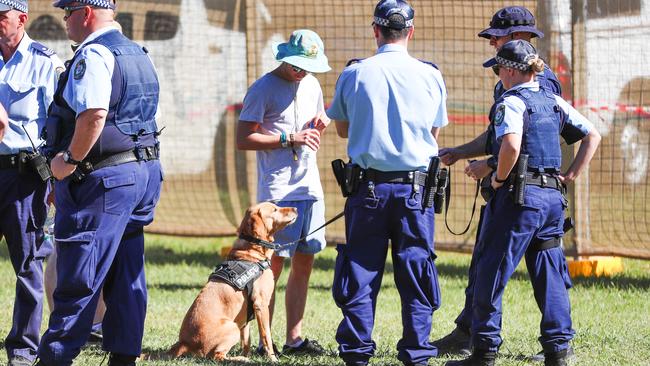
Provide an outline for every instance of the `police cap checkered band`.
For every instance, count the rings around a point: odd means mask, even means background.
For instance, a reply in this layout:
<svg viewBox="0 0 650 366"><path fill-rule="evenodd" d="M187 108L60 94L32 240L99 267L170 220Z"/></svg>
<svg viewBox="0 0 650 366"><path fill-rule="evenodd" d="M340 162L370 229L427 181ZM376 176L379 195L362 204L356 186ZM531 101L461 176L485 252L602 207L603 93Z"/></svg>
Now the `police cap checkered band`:
<svg viewBox="0 0 650 366"><path fill-rule="evenodd" d="M502 65L506 67L512 68L523 71L526 71L530 69L530 65L527 63L521 63L509 60L506 59L497 55L495 59L499 65ZM536 55L529 55L529 58L525 61L535 58Z"/></svg>
<svg viewBox="0 0 650 366"><path fill-rule="evenodd" d="M401 29L408 28L413 26L414 10L405 0L381 0L375 7L373 22L379 26L397 29ZM399 15L398 21L392 16ZM391 22L391 16L393 19Z"/></svg>
<svg viewBox="0 0 650 366"><path fill-rule="evenodd" d="M100 8L111 9L115 10L115 2L111 0L58 0L53 3L53 7L63 8L73 3L77 3L86 4L93 7Z"/></svg>
<svg viewBox="0 0 650 366"><path fill-rule="evenodd" d="M380 26L387 27L391 27L391 22L387 19L380 18L378 17L374 17L374 23ZM412 19L410 20L405 21L405 28L412 27L413 25L413 21Z"/></svg>
<svg viewBox="0 0 650 366"><path fill-rule="evenodd" d="M5 7L1 7L7 9L3 11L10 10L6 8L6 7L10 7L12 9L14 9L24 13L28 13L28 5L26 0L0 0L0 4L6 5L5 6Z"/></svg>

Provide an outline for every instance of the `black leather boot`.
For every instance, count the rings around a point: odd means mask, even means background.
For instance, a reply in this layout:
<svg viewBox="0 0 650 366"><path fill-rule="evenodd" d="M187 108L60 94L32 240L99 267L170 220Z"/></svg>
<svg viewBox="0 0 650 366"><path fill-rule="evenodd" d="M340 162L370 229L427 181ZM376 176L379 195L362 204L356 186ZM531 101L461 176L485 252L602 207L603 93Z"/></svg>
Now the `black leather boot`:
<svg viewBox="0 0 650 366"><path fill-rule="evenodd" d="M558 352L553 352L545 353L544 365L547 366L567 366L568 351L566 349Z"/></svg>
<svg viewBox="0 0 650 366"><path fill-rule="evenodd" d="M135 356L125 355L121 354L111 353L109 359L108 366L135 366L136 364L135 360L138 358Z"/></svg>
<svg viewBox="0 0 650 366"><path fill-rule="evenodd" d="M489 352L475 349L469 357L463 360L453 361L448 361L444 366L495 366L496 352Z"/></svg>

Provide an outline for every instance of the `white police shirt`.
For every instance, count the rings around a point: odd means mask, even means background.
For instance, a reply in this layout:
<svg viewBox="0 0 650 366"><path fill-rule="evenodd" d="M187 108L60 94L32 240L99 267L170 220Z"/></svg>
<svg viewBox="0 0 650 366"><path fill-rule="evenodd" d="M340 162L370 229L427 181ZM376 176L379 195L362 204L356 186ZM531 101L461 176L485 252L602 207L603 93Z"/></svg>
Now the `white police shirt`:
<svg viewBox="0 0 650 366"><path fill-rule="evenodd" d="M64 66L60 59L50 50L44 49L38 45L25 33L14 54L9 60L2 60L0 54L0 102L6 110L9 118L9 126L0 145L0 155L9 155L16 154L21 150L33 150L32 142L37 146L41 144L40 133L44 126L49 106L52 101L55 92L59 74L64 71Z"/></svg>
<svg viewBox="0 0 650 366"><path fill-rule="evenodd" d="M70 70L66 86L63 93L64 98L71 108L75 111L77 116L88 109L100 109L109 110L112 87L112 80L115 64L115 57L104 45L96 44L85 45L111 31L119 31L116 27L107 26L92 33L80 44L75 53L76 58L74 63L70 66ZM156 109L156 120L159 119L160 108Z"/></svg>
<svg viewBox="0 0 650 366"><path fill-rule="evenodd" d="M526 109L525 103L518 97L514 95L509 95L504 98L503 103L503 116L494 116L501 121L495 121L495 126L496 138L500 139L503 135L513 133L519 135L523 135L523 120ZM583 136L587 136L594 126L590 121L571 106L563 99L559 96L553 94L558 105L568 116L566 123L578 129ZM508 90L523 89L528 89L532 91L539 91L540 87L538 82L534 81L517 85Z"/></svg>
<svg viewBox="0 0 650 366"><path fill-rule="evenodd" d="M400 171L427 170L430 158L438 155L438 145L431 132L433 127L439 128L448 124L446 103L447 93L440 71L433 67L410 56L404 46L393 44L387 44L378 49L376 55L351 65L344 70L337 81L334 98L327 114L331 119L348 122L348 154L353 162L364 168L371 168L383 171Z"/></svg>

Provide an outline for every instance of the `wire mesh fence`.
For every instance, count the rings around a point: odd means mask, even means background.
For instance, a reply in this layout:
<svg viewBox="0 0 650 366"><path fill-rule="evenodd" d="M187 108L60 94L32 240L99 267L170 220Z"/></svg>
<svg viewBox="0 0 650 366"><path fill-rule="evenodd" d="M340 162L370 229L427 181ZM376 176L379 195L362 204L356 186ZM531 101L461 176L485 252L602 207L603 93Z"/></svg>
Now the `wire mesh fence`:
<svg viewBox="0 0 650 366"><path fill-rule="evenodd" d="M408 48L414 57L436 63L444 76L448 92L449 126L441 131L440 146L454 146L468 141L485 130L496 77L480 66L495 50L476 34L488 25L493 12L506 5L524 5L532 11L547 37L534 42L558 76L563 85L563 96L594 122L603 136L602 145L588 170L572 188L572 208L577 224L567 241L575 254L617 254L650 259L650 196L647 170L650 133L650 72L648 68L650 31L650 0L540 0L522 1L412 0L415 11L415 36ZM234 139L241 103L249 84L276 66L271 51L272 43L285 41L293 29L310 28L322 36L333 71L317 75L323 89L326 104L331 99L337 77L349 59L372 56L376 48L370 25L375 0L344 1L338 0L127 0L118 2L117 18L125 34L147 47L158 69L162 91L162 158L166 173L164 189L156 220L148 231L184 235L232 235L246 207L254 201L256 181L255 153L237 151ZM72 56L60 10L52 9L50 0L30 0L30 20L26 28L31 37L53 48L64 59ZM345 144L330 127L325 133L318 156L329 218L342 210L344 202L330 170L330 160L346 157ZM464 161L452 166L452 202L448 214L449 225L456 231L468 224L475 184L463 175ZM444 228L443 216L437 215L436 246L460 250L471 250L476 232L476 216L465 236L453 236ZM326 229L329 241L344 242L344 228L341 220ZM576 148L564 146L566 155L572 154Z"/></svg>

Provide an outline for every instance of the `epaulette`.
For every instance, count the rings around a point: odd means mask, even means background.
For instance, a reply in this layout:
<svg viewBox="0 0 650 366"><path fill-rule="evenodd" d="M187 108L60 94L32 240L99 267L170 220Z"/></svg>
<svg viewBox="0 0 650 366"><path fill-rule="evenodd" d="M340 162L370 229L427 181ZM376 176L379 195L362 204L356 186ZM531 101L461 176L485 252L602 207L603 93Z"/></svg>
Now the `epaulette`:
<svg viewBox="0 0 650 366"><path fill-rule="evenodd" d="M438 66L435 64L431 62L423 60L418 60L421 62L429 65L433 67L438 70L439 70Z"/></svg>
<svg viewBox="0 0 650 366"><path fill-rule="evenodd" d="M350 59L346 64L346 67L351 66L349 65L355 64L360 62L365 59L363 58L352 58L354 59Z"/></svg>
<svg viewBox="0 0 650 366"><path fill-rule="evenodd" d="M56 55L55 51L38 42L32 42L31 47L35 50L45 55L46 56L51 57L54 55Z"/></svg>

